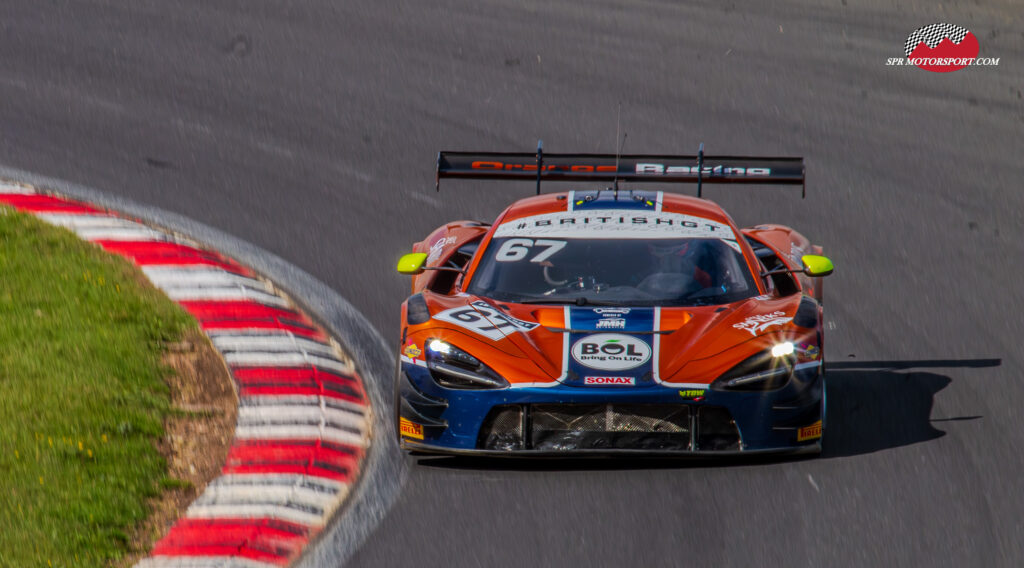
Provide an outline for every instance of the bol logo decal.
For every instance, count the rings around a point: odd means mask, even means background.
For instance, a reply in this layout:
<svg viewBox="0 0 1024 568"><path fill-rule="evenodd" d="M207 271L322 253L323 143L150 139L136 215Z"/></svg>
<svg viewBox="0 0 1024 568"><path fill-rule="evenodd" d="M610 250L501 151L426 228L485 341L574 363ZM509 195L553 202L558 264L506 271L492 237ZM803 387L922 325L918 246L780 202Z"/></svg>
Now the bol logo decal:
<svg viewBox="0 0 1024 568"><path fill-rule="evenodd" d="M911 64L925 70L936 72L952 72L971 65L979 53L980 47L977 38L967 29L959 26L945 23L935 23L918 29L908 36L905 46L905 52Z"/></svg>
<svg viewBox="0 0 1024 568"><path fill-rule="evenodd" d="M606 370L625 370L641 366L651 358L652 351L650 346L644 341L630 336L618 334L594 334L579 340L572 347L572 356L577 362L590 368Z"/></svg>

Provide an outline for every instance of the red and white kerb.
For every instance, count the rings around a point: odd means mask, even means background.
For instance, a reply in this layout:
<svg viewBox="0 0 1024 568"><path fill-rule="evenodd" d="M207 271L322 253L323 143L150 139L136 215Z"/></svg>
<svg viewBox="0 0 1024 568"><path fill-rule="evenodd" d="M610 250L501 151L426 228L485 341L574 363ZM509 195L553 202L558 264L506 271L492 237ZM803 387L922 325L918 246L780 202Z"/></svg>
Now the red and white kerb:
<svg viewBox="0 0 1024 568"><path fill-rule="evenodd" d="M34 215L47 222L70 229L82 238L134 261L154 284L193 315L227 362L239 392L239 407L235 438L220 476L210 483L185 514L154 547L150 556L135 565L141 568L183 567L264 568L290 565L344 500L357 475L369 443L370 410L361 379L336 341L269 283L237 262L180 237L90 205L38 192L33 188L0 182L0 204Z"/></svg>

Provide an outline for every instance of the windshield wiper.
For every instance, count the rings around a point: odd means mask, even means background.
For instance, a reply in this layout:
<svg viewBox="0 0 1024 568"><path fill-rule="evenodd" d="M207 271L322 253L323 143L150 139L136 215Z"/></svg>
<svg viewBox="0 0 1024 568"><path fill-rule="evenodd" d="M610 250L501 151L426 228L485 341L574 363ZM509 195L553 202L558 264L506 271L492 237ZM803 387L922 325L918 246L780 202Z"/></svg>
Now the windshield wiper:
<svg viewBox="0 0 1024 568"><path fill-rule="evenodd" d="M589 305L600 306L616 306L623 305L623 302L592 300L582 296L575 298L536 298L520 300L512 303L529 304L571 304L579 306Z"/></svg>

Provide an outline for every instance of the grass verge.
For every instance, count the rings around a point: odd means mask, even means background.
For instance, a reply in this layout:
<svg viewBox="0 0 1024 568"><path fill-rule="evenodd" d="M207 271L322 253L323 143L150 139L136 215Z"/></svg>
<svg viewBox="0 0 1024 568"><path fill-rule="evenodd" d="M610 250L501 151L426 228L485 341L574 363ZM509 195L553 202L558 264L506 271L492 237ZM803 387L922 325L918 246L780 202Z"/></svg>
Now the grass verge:
<svg viewBox="0 0 1024 568"><path fill-rule="evenodd" d="M158 495L167 475L166 463L156 449L170 405L164 376L170 371L160 363L163 345L176 340L194 323L186 313L155 289L145 285L139 272L130 263L32 217L0 208L0 566L108 566L128 552L131 531L148 516L146 499Z"/></svg>

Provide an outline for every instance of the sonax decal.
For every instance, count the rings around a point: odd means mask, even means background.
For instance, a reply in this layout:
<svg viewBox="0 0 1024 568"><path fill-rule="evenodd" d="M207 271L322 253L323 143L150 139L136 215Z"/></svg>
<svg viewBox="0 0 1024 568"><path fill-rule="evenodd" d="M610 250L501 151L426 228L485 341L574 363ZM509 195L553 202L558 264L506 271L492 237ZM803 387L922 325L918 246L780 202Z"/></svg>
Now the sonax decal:
<svg viewBox="0 0 1024 568"><path fill-rule="evenodd" d="M617 386L622 385L635 385L635 377L622 377L600 376L588 376L584 378L584 385L613 385Z"/></svg>

